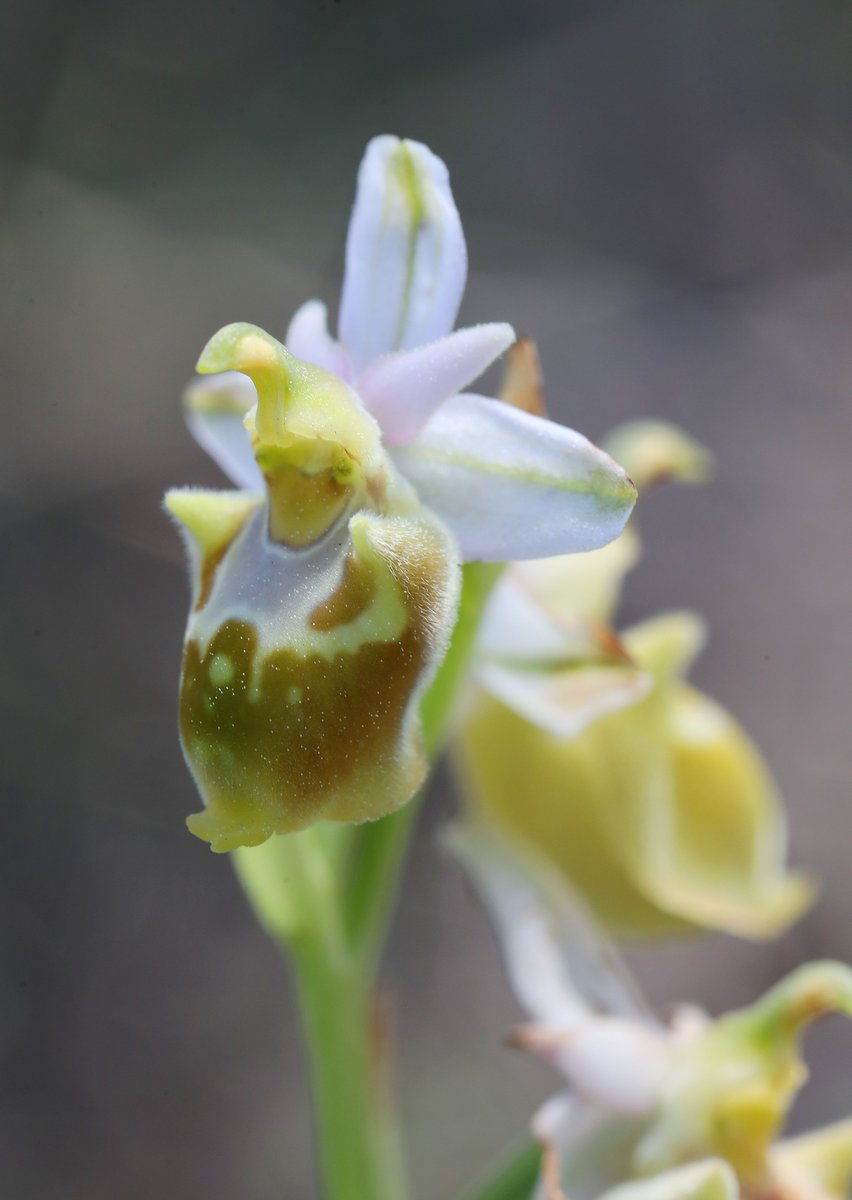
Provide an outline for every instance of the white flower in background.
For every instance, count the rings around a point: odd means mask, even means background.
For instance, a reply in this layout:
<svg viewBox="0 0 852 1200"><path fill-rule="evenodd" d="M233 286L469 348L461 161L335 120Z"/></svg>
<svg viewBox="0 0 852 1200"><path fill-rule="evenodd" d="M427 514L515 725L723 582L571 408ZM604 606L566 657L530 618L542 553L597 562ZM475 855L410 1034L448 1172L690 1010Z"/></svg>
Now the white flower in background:
<svg viewBox="0 0 852 1200"><path fill-rule="evenodd" d="M839 1200L847 1195L852 1172L852 1120L799 1138L775 1141L806 1074L798 1051L801 1034L810 1021L836 1011L852 1017L852 972L840 963L820 962L797 969L752 1006L712 1020L694 1008L680 1008L667 1026L649 1014L611 947L565 882L538 854L524 851L489 827L470 819L450 831L449 843L465 867L494 922L513 992L530 1020L515 1033L514 1042L546 1060L562 1074L568 1087L543 1105L532 1122L533 1132L545 1150L541 1193L554 1200L564 1192L574 1200L591 1200L613 1185L709 1158L723 1159L734 1170L743 1196L756 1200L770 1196L791 1200Z"/></svg>
<svg viewBox="0 0 852 1200"><path fill-rule="evenodd" d="M173 491L166 504L183 528L193 576L193 604L186 632L180 714L183 750L206 807L188 820L191 830L218 850L258 844L275 833L293 832L320 820L350 822L378 818L410 799L426 773L418 705L445 652L457 611L460 561L533 557L599 547L618 535L633 505L636 489L612 459L575 432L490 398L461 392L514 340L511 326L495 323L452 332L466 276L465 244L444 164L419 143L383 136L370 143L361 167L347 245L338 342L329 337L323 305L312 300L295 314L284 346L254 325L230 324L209 341L197 365L203 377L186 391L187 419L194 435L239 488L239 492Z"/></svg>

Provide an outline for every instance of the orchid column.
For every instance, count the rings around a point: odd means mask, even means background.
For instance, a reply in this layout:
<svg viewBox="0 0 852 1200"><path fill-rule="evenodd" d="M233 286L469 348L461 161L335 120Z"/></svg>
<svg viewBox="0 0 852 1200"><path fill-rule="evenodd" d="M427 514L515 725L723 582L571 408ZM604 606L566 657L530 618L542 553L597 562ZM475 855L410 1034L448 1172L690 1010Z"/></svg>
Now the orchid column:
<svg viewBox="0 0 852 1200"><path fill-rule="evenodd" d="M452 332L466 277L466 249L445 165L421 144L381 136L370 143L362 163L348 238L338 340L329 335L323 304L310 300L292 319L284 345L253 325L229 325L203 351L185 401L190 430L237 485L238 491L174 490L165 500L185 536L193 584L181 683L181 741L205 808L188 819L190 830L218 851L235 851L238 870L255 910L295 963L311 1052L326 1195L333 1200L400 1200L403 1185L372 1012L376 962L410 818L397 812L419 790L441 738L494 569L476 565L598 548L620 534L635 499L633 484L608 456L570 429L465 389L515 340L511 326L496 322Z"/></svg>

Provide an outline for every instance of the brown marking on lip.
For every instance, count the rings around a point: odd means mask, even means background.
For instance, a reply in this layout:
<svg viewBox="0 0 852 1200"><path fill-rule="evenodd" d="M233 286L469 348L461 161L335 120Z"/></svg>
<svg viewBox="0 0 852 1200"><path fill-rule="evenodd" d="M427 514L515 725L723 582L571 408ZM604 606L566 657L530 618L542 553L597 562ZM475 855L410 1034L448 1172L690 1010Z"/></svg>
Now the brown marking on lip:
<svg viewBox="0 0 852 1200"><path fill-rule="evenodd" d="M353 494L351 486L338 480L333 469L324 469L312 475L304 472L294 465L286 464L265 476L269 494L269 532L274 541L292 548L303 548L316 542L339 518Z"/></svg>
<svg viewBox="0 0 852 1200"><path fill-rule="evenodd" d="M319 632L328 632L342 625L350 623L367 610L376 593L375 571L370 563L358 559L351 552L346 559L340 584L328 598L320 602L311 613L309 619L310 627Z"/></svg>
<svg viewBox="0 0 852 1200"><path fill-rule="evenodd" d="M251 622L226 619L203 652L195 639L185 646L180 705L180 729L185 755L208 808L188 818L191 830L219 850L260 843L272 834L298 830L318 820L355 821L376 818L406 802L422 781L426 764L420 741L417 708L411 701L436 649L435 613L439 612L448 586L448 562L443 540L421 537L411 553L403 542L386 546L386 566L398 586L409 619L404 632L394 640L366 642L353 651L342 650L330 657L283 647L259 659L259 635ZM234 666L228 683L215 687L209 673L214 656L223 654Z"/></svg>
<svg viewBox="0 0 852 1200"><path fill-rule="evenodd" d="M201 564L198 596L194 606L194 611L200 610L208 602L215 580L217 569L242 527L240 527L228 538L205 555Z"/></svg>

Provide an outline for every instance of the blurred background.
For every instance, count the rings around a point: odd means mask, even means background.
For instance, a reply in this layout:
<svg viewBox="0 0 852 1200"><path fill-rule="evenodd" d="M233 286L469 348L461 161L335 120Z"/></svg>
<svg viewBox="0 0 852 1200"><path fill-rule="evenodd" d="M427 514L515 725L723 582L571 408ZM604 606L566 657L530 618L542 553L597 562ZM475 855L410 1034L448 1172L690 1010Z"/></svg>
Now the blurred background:
<svg viewBox="0 0 852 1200"><path fill-rule="evenodd" d="M18 1199L310 1200L315 1194L305 1074L286 968L251 919L228 864L185 833L183 819L198 803L175 737L176 683L188 591L178 538L158 507L167 485L223 483L183 429L178 397L208 336L229 320L251 320L282 336L294 307L317 294L335 311L355 169L368 137L386 131L426 140L450 165L472 264L462 321L505 319L539 339L552 413L595 438L624 418L654 414L682 423L718 454L719 476L710 488L660 491L642 505L647 557L628 585L625 621L678 605L703 611L714 633L695 678L743 719L769 756L791 808L792 859L822 880L819 905L783 942L763 948L725 938L634 952L630 959L656 1003L695 999L714 1011L744 1002L806 956L852 957L850 663L852 655L852 414L852 7L844 0L420 0L248 0L238 3L8 1L3 5L2 310L5 433L0 442L3 829L0 878L0 1193ZM501 1043L516 1014L487 924L434 836L455 805L448 775L439 773L425 810L385 971L396 992L401 1043L400 1086L418 1200L453 1195L527 1118L557 1080ZM793 1115L798 1128L847 1113L852 1105L852 1031L831 1021L808 1039L814 1078Z"/></svg>

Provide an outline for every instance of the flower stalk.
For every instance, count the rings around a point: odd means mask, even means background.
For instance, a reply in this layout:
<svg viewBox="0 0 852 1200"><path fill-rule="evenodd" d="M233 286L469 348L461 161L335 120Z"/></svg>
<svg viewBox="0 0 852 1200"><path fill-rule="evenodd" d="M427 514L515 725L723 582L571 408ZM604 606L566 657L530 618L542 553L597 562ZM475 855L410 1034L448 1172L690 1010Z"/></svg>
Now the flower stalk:
<svg viewBox="0 0 852 1200"><path fill-rule="evenodd" d="M382 1075L382 1058L376 1043L373 1018L373 995L354 955L330 956L322 942L311 937L295 947L293 957L303 1024L310 1058L319 1161L324 1195L330 1200L403 1200L406 1191L395 1121Z"/></svg>
<svg viewBox="0 0 852 1200"><path fill-rule="evenodd" d="M260 921L292 960L311 1067L319 1161L326 1200L405 1200L405 1179L385 1047L387 1032L377 1028L377 976L407 848L419 808L416 802L376 822L354 827L316 826L299 834L273 838L259 847L238 849L232 856L242 885ZM498 564L470 564L464 568L459 617L446 658L422 705L424 739L430 758L435 756L443 742L474 643L482 611L501 568Z"/></svg>
<svg viewBox="0 0 852 1200"><path fill-rule="evenodd" d="M538 406L479 395L466 390L516 339L505 321L454 329L467 271L466 247L445 164L420 143L382 136L370 142L362 164L350 223L337 338L328 331L325 305L311 299L293 315L283 344L257 326L239 322L223 327L205 346L184 400L189 429L239 490L175 489L165 501L186 546L192 589L181 677L180 726L182 748L203 805L187 826L218 853L229 853L258 918L293 964L310 1057L323 1194L327 1200L405 1200L405 1181L388 1079L387 1032L378 1020L377 977L422 784L448 730L489 593L505 561L597 549L621 534L637 495L633 484L615 460L580 434L548 420Z"/></svg>

